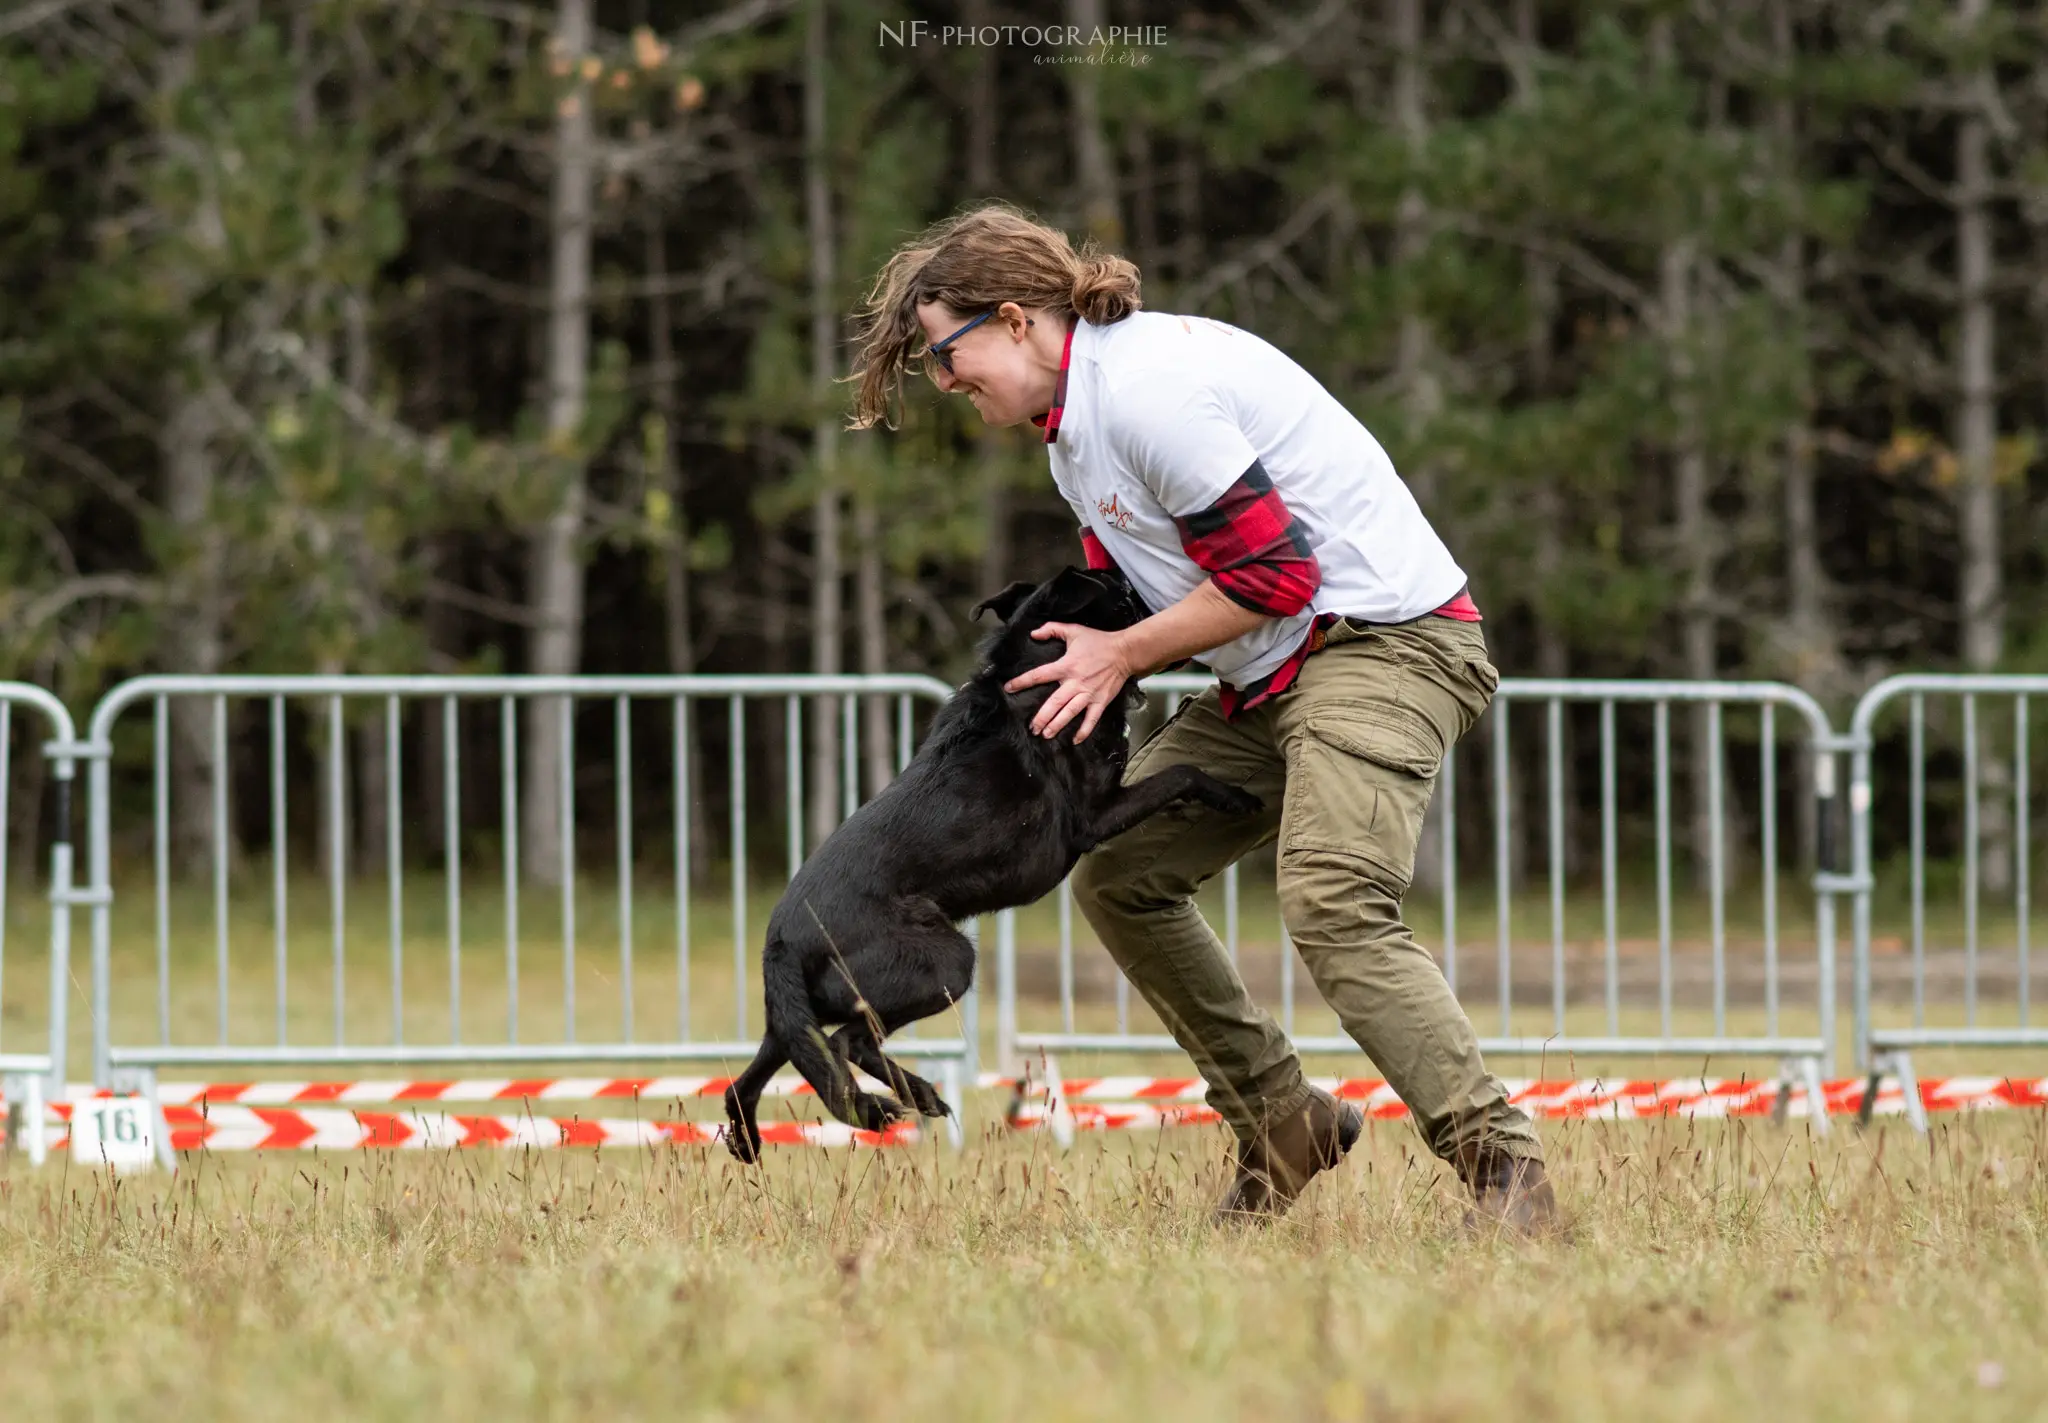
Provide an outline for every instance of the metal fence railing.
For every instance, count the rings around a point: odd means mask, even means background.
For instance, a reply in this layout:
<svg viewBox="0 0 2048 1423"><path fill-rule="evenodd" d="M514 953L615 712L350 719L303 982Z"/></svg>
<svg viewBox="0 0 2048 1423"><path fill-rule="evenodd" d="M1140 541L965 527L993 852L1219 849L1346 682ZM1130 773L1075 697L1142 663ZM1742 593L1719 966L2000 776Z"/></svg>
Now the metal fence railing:
<svg viewBox="0 0 2048 1423"><path fill-rule="evenodd" d="M2029 699L2048 694L2048 676L1914 674L1891 677L1868 690L1854 710L1849 739L1854 748L1850 779L1856 1064L1869 1078L1866 1104L1884 1075L1900 1077L1909 1114L1922 1130L1926 1122L1912 1055L1918 1048L2048 1048L2048 1025L2032 1014L2031 841L2036 781Z"/></svg>
<svg viewBox="0 0 2048 1423"><path fill-rule="evenodd" d="M37 685L0 681L0 1092L7 1104L9 1148L23 1142L32 1161L39 1164L45 1156L45 1100L60 1098L67 1068L71 909L83 899L73 885L73 849L70 838L71 794L78 748L69 712L56 697ZM7 972L10 953L21 956L8 931L13 905L9 854L16 837L16 816L40 805L17 793L19 773L32 764L45 768L54 793L50 845L46 974L35 977ZM35 755L16 752L17 711L27 731L47 731L46 742L24 736L23 752L33 745ZM21 1028L39 1021L43 1028L40 1049L21 1044Z"/></svg>
<svg viewBox="0 0 2048 1423"><path fill-rule="evenodd" d="M1842 748L1819 705L1799 689L1775 683L1506 680L1482 724L1444 764L1436 791L1436 924L1444 973L1474 1019L1489 1055L1543 1058L1553 1066L1580 1057L1777 1058L1781 1080L1816 1092L1835 1047L1836 875L1831 874L1837 755ZM1006 1063L1026 1051L1178 1053L1172 1037L1134 1025L1129 988L1119 976L1102 1004L1077 994L1075 915L1065 885L1042 932L1053 939L1051 982L1028 994L1019 978L1031 956L1020 949L1018 915L997 918L998 1054ZM1350 1038L1305 1023L1320 1004L1302 990L1283 922L1253 941L1246 933L1246 873L1228 868L1211 916L1240 971L1305 1054L1357 1053ZM1482 772L1490 843L1491 945L1466 929L1469 877L1461 875L1461 801L1474 768ZM1810 914L1789 923L1780 883L1797 848L1781 827L1799 764L1810 767L1818 839ZM1577 874L1568 867L1568 781L1596 779L1599 814ZM1145 684L1171 708L1209 684L1205 677L1159 676ZM1516 921L1517 871L1542 884L1542 926ZM1521 841L1541 867L1518 865L1514 821L1534 807L1540 832ZM1731 920L1731 886L1740 871L1754 919L1742 926ZM1646 898L1655 906L1647 935L1626 927L1631 905ZM1630 873L1648 877L1648 892L1623 893ZM1739 832L1730 808L1738 785L1745 805ZM1537 767L1542 795L1532 800L1523 781ZM1420 872L1409 906L1427 905ZM1688 798L1677 785L1680 751L1687 771ZM1540 754L1516 756L1526 736Z"/></svg>
<svg viewBox="0 0 2048 1423"><path fill-rule="evenodd" d="M779 881L758 875L755 855L775 827L749 824L750 778L779 773L784 793L784 868L791 874L804 855L811 718L837 720L838 816L850 813L873 774L876 725L889 771L908 762L918 729L952 689L924 676L634 676L620 677L147 676L112 689L91 714L89 822L94 1079L106 1087L165 1068L726 1063L736 1072L759 1047L755 940ZM519 786L531 722L547 707L568 720L554 767L562 873L537 877L523 864ZM977 997L967 996L959 1020L895 1042L891 1052L938 1061L955 1100L975 1066ZM722 806L723 888L699 886L716 847L692 843L706 805ZM636 845L658 840L662 871L651 875ZM361 770L365 737L375 742L375 778ZM362 845L364 816L382 827L378 845ZM319 864L314 887L292 865ZM592 896L589 870L611 883Z"/></svg>
<svg viewBox="0 0 2048 1423"><path fill-rule="evenodd" d="M165 677L127 681L100 700L83 741L55 697L33 686L0 683L0 787L22 769L20 721L34 716L58 809L50 848L48 1026L38 1051L0 905L0 1064L11 1108L62 1088L71 908L91 908L92 1077L104 1087L172 1068L743 1062L752 1055L753 939L781 881L758 871L763 850L790 874L805 854L820 718L832 726L839 817L875 787L876 736L897 769L951 689L929 677ZM1836 1047L1836 895L1853 895L1851 1017L1857 1070L1905 1078L1909 1111L1923 1125L1911 1056L1916 1048L2048 1047L2048 1026L2032 1015L2031 836L2038 800L2029 698L2048 694L2048 677L1907 675L1871 688L1841 737L1809 696L1781 683L1506 680L1483 723L1444 763L1411 905L1493 1057L1777 1059L1780 1080L1815 1091ZM1046 904L995 916L995 1050L1006 1069L1030 1051L1178 1053L1104 955L1084 955L1065 886ZM1307 1054L1356 1053L1301 977L1266 877L1234 865L1206 897L1223 939L1250 985ZM565 876L534 876L522 862L519 783L529 726L544 705L568 709L555 775ZM905 1056L936 1060L956 1098L979 1062L978 991L952 1023L898 1039ZM89 763L87 885L73 887L68 790L77 760ZM1849 872L1834 871L1836 757L1849 752ZM1146 684L1169 713L1207 679L1164 675ZM9 796L0 797L0 858L13 841ZM774 776L782 804L764 817L761 779ZM359 833L375 800L378 841Z"/></svg>

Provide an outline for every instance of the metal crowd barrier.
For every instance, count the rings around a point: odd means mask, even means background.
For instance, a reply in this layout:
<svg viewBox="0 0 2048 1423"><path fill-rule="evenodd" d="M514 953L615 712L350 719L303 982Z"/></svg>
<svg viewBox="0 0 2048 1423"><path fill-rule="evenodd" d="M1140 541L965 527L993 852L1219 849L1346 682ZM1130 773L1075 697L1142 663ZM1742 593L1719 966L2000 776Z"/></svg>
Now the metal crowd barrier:
<svg viewBox="0 0 2048 1423"><path fill-rule="evenodd" d="M1491 965L1479 965L1461 932L1458 835L1441 835L1441 961L1453 991L1461 991L1489 1055L1542 1058L1555 1065L1577 1056L1778 1059L1781 1084L1802 1083L1817 1102L1835 1040L1835 895L1847 882L1831 872L1837 754L1843 747L1815 700L1791 685L1752 682L1554 681L1504 680L1491 710L1461 747L1490 757L1495 918ZM1573 1030L1568 1022L1573 983L1567 965L1565 836L1565 708L1573 702L1597 706L1601 920L1593 1030ZM1619 921L1618 770L1624 712L1648 713L1630 717L1632 735L1646 733L1651 752L1656 914L1654 1027L1626 1027ZM997 917L998 1055L1007 1066L1027 1052L1179 1053L1172 1037L1132 1029L1129 986L1119 975L1114 986L1114 1030L1085 1030L1077 1025L1074 914L1065 884L1057 896L1058 1026L1027 1024L1020 998L1016 915ZM1546 761L1544 839L1549 904L1547 1022L1534 1031L1515 1001L1516 964L1532 957L1533 943L1517 943L1512 921L1510 819L1518 796L1509 738L1524 735L1514 712L1539 703ZM1726 884L1731 863L1725 816L1726 718L1731 709L1756 717L1755 865L1761 888L1761 965L1749 977L1762 998L1761 1021L1743 1030L1731 1025ZM1711 759L1706 817L1710 825L1704 946L1682 949L1675 932L1672 707L1700 708ZM1785 843L1779 827L1781 711L1796 754L1811 757L1819 834L1811 938L1794 941L1781 923L1778 889ZM1277 926L1279 1022L1292 1036L1300 994L1285 923ZM1235 963L1242 953L1240 870L1234 865L1223 873L1220 934ZM1441 824L1455 827L1460 781L1455 753L1444 762L1436 793ZM1172 708L1211 684L1201 676L1169 675L1145 683ZM1349 1037L1300 1035L1295 1044L1305 1054L1357 1053ZM1788 971L1811 965L1810 987L1798 996L1788 992ZM1480 966L1491 968L1491 985L1475 984Z"/></svg>
<svg viewBox="0 0 2048 1423"><path fill-rule="evenodd" d="M736 1072L758 1049L759 1014L750 1012L759 926L749 917L748 708L772 724L778 702L786 750L787 873L803 859L807 705L838 703L844 815L856 805L864 707L893 706L893 770L911 757L917 710L944 704L952 689L929 676L795 676L149 676L122 683L102 698L89 720L89 863L92 928L93 1076L100 1085L152 1091L156 1069L473 1065L540 1066L717 1061ZM577 795L580 781L573 712L559 758L560 835L569 871L555 900L561 978L546 988L521 979L521 946L534 950L532 921L522 924L519 796L521 725L543 699L566 705L610 702L614 828L617 1010L612 1026L594 1036L579 1026L578 967ZM708 788L689 784L692 724L709 701L723 701L733 1000L729 1032L693 1032L692 856L690 804ZM316 1037L290 1001L306 984L294 979L288 867L295 781L287 715L308 709L327 731L319 767L297 767L325 781L325 905L324 1022ZM170 854L172 704L182 699L205 706L209 741L207 921L196 933L172 933L175 876ZM655 749L665 746L674 862L666 868L676 906L673 940L656 950L635 927L634 790L649 783L643 721L664 721ZM366 895L347 865L348 711L367 707L373 719L355 733L384 736L386 838L379 891ZM978 995L968 995L952 1035L898 1036L890 1052L939 1063L947 1096L957 1102L976 1065ZM153 815L147 862L116 867L115 756L148 767ZM442 738L440 825L423 824L404 776L407 716L439 718ZM269 725L263 797L231 796L230 722L253 707ZM462 854L464 788L494 779L501 831L495 876ZM413 1001L422 981L408 978L407 919L438 918L446 971L436 968L432 1019ZM260 827L267 806L269 864L238 866L231 826L236 810ZM538 1041L522 1028L521 994L559 994L559 1033ZM257 947L231 930L232 900L269 897L269 940ZM496 723L494 763L466 776L462 730L480 714ZM674 959L674 998L657 1005L636 987L635 970L657 952ZM350 916L367 911L386 925L378 963L350 962ZM465 926L464 879L496 879L497 922ZM347 988L367 974L389 982L389 1019L371 1023ZM504 999L502 1027L481 1034L463 999L483 988ZM117 931L116 907L139 899L153 907L154 932ZM431 860L443 881L424 912L410 892ZM121 996L153 982L154 1014ZM252 975L267 969L269 1004L251 1001ZM657 1019L674 1024L674 1033L642 1034Z"/></svg>
<svg viewBox="0 0 2048 1423"><path fill-rule="evenodd" d="M70 838L71 794L78 747L70 714L58 699L41 687L17 682L0 682L0 1010L7 1004L7 931L12 879L8 858L14 827L14 712L20 707L49 731L50 739L41 746L55 792L50 858L47 984L31 991L43 998L45 1032L41 1051L14 1049L0 1036L0 1092L7 1106L7 1147L24 1144L32 1163L41 1164L46 1152L45 1101L61 1098L67 1055L71 910L86 898L73 887L73 849ZM24 1010L18 1017L31 1020L39 1013ZM0 1025L9 1016L0 1011Z"/></svg>
<svg viewBox="0 0 2048 1423"><path fill-rule="evenodd" d="M1853 713L1850 792L1857 1067L1868 1076L1867 1109L1883 1076L1899 1076L1910 1119L1923 1131L1927 1123L1912 1058L1915 1048L2048 1047L2048 1025L2031 1018L2030 874L2031 860L2030 696L2048 694L2048 676L1913 674L1891 677L1866 691ZM1874 924L1879 888L1897 885L1900 875L1907 881L1904 938L1910 1021L1881 1023L1873 986L1880 955ZM1960 948L1928 943L1930 765L1934 765L1936 826L1959 842L1962 873L1950 906L1960 908ZM1903 700L1907 714L1905 764L1887 763L1883 781L1895 793L1903 780L1905 837L1902 866L1895 853L1880 870L1874 847L1877 826L1896 827L1901 819L1896 798L1877 806L1879 751L1899 749L1874 739L1879 719ZM2000 897L2011 912L2010 954L1984 944L1988 860L1997 854L2010 885ZM2010 705L2010 718L1980 714L1980 698ZM1932 728L1941 745L1930 750L1930 698L1937 716Z"/></svg>
<svg viewBox="0 0 2048 1423"><path fill-rule="evenodd" d="M843 815L857 804L864 715L888 705L896 767L911 755L917 713L945 703L952 691L931 677L144 677L117 686L96 707L84 742L57 698L32 685L0 682L0 790L9 786L16 707L40 719L57 809L51 845L47 1032L40 1052L0 1039L0 1068L17 1139L40 1157L43 1098L64 1084L71 908L92 909L93 1078L102 1085L150 1084L157 1068L741 1062L751 1055L748 815L749 711L784 737L786 871L802 862L806 813L806 710L821 699L838 723ZM1442 767L1436 815L1456 827L1461 765L1485 757L1491 826L1492 944L1461 928L1460 836L1438 839L1442 964L1494 1056L1772 1058L1813 1092L1835 1048L1835 894L1853 894L1853 1022L1858 1071L1903 1078L1911 1117L1924 1126L1912 1061L1915 1048L2048 1047L2048 1027L2031 1018L2031 695L2048 694L2048 677L1911 675L1872 687L1839 738L1811 697L1782 684L1506 680L1486 721ZM592 1036L578 1027L576 800L584 762L566 737L560 762L561 835L571 871L557 900L560 1034L535 1038L521 1021L520 726L539 702L611 704L618 1026ZM1178 1052L1171 1038L1133 1026L1129 984L1116 974L1108 1004L1082 1004L1072 901L1063 885L1056 899L1056 1024L1026 1020L1016 913L996 917L997 1052L1007 1068L1026 1051ZM692 829L689 737L723 724L733 1001L730 1034L692 1030ZM170 707L181 699L204 706L209 737L207 927L196 935L172 932ZM350 961L350 907L362 904L346 818L348 712L368 706L386 744L382 907L388 944L375 967ZM327 994L317 1035L295 1014L287 871L292 794L325 782ZM666 704L675 942L653 952L634 927L635 855L636 728ZM1704 936L1678 933L1673 708L1702 731L1707 760L1705 820ZM1760 959L1734 971L1728 921L1727 726L1738 715L1756 747L1742 871L1758 876ZM1819 841L1810 934L1781 922L1781 752L1811 759ZM1567 935L1566 767L1597 775L1600 931L1591 945ZM1623 789L1648 823L1656 908L1653 973L1626 963L1620 927ZM407 981L409 893L427 862L438 861L446 1013L426 1028ZM115 753L150 777L149 896L137 861L124 861L121 904L153 909L153 933L116 930ZM1512 922L1512 820L1530 804L1517 774L1541 760L1541 868L1548 895L1547 943ZM482 779L500 806L495 925L464 927L464 879L491 875L461 853L464 796ZM955 1034L900 1037L892 1050L941 1063L955 1098L978 1063L978 993L964 1001ZM423 823L405 779L406 726L433 717L443 733L440 824ZM1931 819L1961 857L1959 946L1930 945ZM248 945L232 953L231 901L269 894L268 1005L248 1007ZM261 797L231 795L230 724L253 705L268 716L268 745ZM74 888L68 796L77 760L89 762L87 887ZM1879 919L1902 876L1904 968L1879 985ZM1836 756L1850 751L1850 872L1832 871ZM349 1006L348 982L372 971L389 982L389 1022L380 1032ZM1277 925L1277 1017L1292 1032L1302 995L1284 923ZM1222 874L1220 931L1233 958L1246 951L1240 868ZM492 973L505 1001L502 1031L477 1033L462 996ZM268 808L268 874L236 862L233 811L260 825ZM674 953L675 999L655 1009L634 979L651 952ZM0 794L0 1003L7 1002L6 864L11 799ZM318 765L293 752L286 717L308 711L328 728ZM462 753L481 713L496 724L493 765L465 780ZM1146 683L1170 713L1208 679L1165 675ZM154 985L154 1015L117 1011L116 992ZM1302 1033L1305 1054L1355 1053L1348 1037ZM1878 1001L1883 987L1904 988L1911 1019L1890 1021ZM1986 919L2010 910L2012 948L1986 946ZM1904 816L1878 813L1879 775L1905 794ZM1905 735L1875 739L1882 716L1905 702ZM1629 757L1648 764L1648 791L1621 778ZM1989 896L1985 866L1998 855L2008 888ZM673 1012L676 1032L644 1036L636 1026ZM1511 754L1536 726L1541 758ZM1985 698L2010 699L2011 716L1982 714Z"/></svg>

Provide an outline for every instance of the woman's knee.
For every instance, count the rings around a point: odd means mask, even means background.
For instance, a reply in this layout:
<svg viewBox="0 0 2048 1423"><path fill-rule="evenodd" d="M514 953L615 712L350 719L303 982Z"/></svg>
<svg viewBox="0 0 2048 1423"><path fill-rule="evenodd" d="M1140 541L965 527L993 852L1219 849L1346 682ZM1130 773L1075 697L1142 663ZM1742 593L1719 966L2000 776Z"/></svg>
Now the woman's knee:
<svg viewBox="0 0 2048 1423"><path fill-rule="evenodd" d="M1308 958L1327 945L1362 946L1383 939L1403 936L1401 893L1394 883L1396 877L1368 860L1324 851L1298 850L1283 853L1279 858L1276 888L1282 920L1292 940Z"/></svg>

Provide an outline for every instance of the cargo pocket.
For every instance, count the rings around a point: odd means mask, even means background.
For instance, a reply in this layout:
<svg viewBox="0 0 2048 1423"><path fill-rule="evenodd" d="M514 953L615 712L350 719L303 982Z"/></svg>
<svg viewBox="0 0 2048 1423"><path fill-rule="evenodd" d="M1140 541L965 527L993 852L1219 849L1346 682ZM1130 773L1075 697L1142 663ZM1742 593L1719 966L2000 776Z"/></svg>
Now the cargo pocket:
<svg viewBox="0 0 2048 1423"><path fill-rule="evenodd" d="M1299 755L1290 772L1301 780L1288 789L1289 824L1283 825L1283 856L1317 858L1338 857L1373 875L1397 896L1405 892L1411 878L1423 819L1445 751L1440 731L1420 713L1398 705L1376 704L1365 707L1320 709L1305 719Z"/></svg>
<svg viewBox="0 0 2048 1423"><path fill-rule="evenodd" d="M1467 658L1466 668L1476 684L1483 689L1488 702L1497 694L1501 678L1498 669L1486 658Z"/></svg>
<svg viewBox="0 0 2048 1423"><path fill-rule="evenodd" d="M1387 769L1426 779L1436 776L1446 751L1439 730L1421 713L1395 704L1342 710L1318 711L1305 719L1305 730L1312 736L1341 751Z"/></svg>

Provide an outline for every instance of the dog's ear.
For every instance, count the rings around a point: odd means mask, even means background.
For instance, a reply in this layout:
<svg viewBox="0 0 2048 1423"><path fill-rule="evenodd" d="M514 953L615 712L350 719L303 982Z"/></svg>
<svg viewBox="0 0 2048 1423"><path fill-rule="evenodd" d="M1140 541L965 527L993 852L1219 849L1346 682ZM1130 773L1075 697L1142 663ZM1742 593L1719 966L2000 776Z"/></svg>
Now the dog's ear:
<svg viewBox="0 0 2048 1423"><path fill-rule="evenodd" d="M1098 570L1068 566L1048 582L1045 611L1050 620L1072 620L1086 618L1091 626L1106 627L1124 626L1143 617L1144 611L1123 575L1114 569Z"/></svg>
<svg viewBox="0 0 2048 1423"><path fill-rule="evenodd" d="M1070 615L1104 596L1113 586L1104 574L1071 565L1064 568L1048 582L1050 610L1059 615Z"/></svg>
<svg viewBox="0 0 2048 1423"><path fill-rule="evenodd" d="M977 621L984 610L994 610L1001 621L1008 623L1022 602L1037 590L1037 584L1019 581L1010 584L1003 590L977 604L970 615Z"/></svg>

